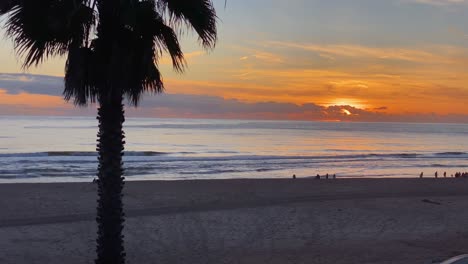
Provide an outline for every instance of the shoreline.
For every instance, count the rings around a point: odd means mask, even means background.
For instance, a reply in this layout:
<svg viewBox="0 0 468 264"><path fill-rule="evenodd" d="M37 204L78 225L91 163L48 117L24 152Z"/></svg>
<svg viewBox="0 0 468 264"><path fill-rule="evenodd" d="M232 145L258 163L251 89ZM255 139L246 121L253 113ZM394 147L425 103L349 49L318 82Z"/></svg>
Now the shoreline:
<svg viewBox="0 0 468 264"><path fill-rule="evenodd" d="M92 181L98 177L93 177L85 178L81 177L81 178L70 177L69 180L56 180L66 178L48 177L26 178L0 179L0 185L7 184L81 184L92 183ZM186 182L209 181L250 181L289 180L293 180L292 177L282 177L260 178L221 178L215 179L211 178L189 179L159 179L153 178L137 179L133 179L130 177L126 177L125 182L133 183L144 182ZM424 180L461 180L465 179L462 177L457 178L449 176L445 177L441 176L437 178L433 176L425 176L421 178L417 175L410 177L367 176L360 177L358 176L339 176L335 179L333 179L331 174L329 179L324 179L325 175L321 175L321 181L344 180ZM313 176L297 176L297 180L318 180Z"/></svg>
<svg viewBox="0 0 468 264"><path fill-rule="evenodd" d="M230 178L208 179L205 178L197 179L125 179L125 183L133 184L154 183L191 183L202 182L212 184L218 182L267 182L282 181L289 182L300 181L320 183L337 181L344 182L354 181L355 182L373 182L386 181L390 182L405 181L411 182L412 185L414 181L426 182L433 181L461 181L459 182L468 181L468 178L458 177L460 178L450 177L440 177L436 178L433 176L420 178L419 176L409 177L338 177L334 180L331 174L328 179L322 178L326 176L321 175L321 179L316 179L315 176L306 176L302 177L298 176L294 179L291 177L283 178L285 177L259 178ZM30 182L26 178L24 182L0 181L0 186L5 185L20 185L63 184L93 184L93 179L97 179L97 177L89 178L89 179L78 181L50 181ZM58 179L56 178L46 178L49 179Z"/></svg>

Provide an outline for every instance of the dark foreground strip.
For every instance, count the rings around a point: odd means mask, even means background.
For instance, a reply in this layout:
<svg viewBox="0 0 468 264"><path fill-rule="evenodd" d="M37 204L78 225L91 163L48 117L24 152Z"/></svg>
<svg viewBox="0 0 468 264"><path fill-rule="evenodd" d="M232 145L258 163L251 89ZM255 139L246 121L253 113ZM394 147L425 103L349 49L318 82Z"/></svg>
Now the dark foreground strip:
<svg viewBox="0 0 468 264"><path fill-rule="evenodd" d="M386 198L424 198L429 197L433 198L438 197L463 197L468 196L468 194L450 193L445 193L441 194L428 192L412 192L410 193L356 194L330 195L322 195L280 198L272 199L263 199L246 201L229 203L225 202L216 203L216 202L201 204L195 204L188 206L174 206L153 208L133 209L127 209L126 214L127 218L181 214L189 213L204 212L219 211L239 209L250 209L299 203L320 202L354 199L366 200ZM40 217L17 219L10 219L0 220L0 228L39 225L60 224L87 221L94 221L96 213L83 213L81 214L74 214Z"/></svg>

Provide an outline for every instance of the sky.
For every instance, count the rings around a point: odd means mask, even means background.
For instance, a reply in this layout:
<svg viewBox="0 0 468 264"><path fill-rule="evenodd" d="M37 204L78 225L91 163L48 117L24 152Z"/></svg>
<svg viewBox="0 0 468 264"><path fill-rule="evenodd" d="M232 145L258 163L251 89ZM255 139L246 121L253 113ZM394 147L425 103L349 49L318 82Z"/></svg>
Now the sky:
<svg viewBox="0 0 468 264"><path fill-rule="evenodd" d="M159 63L164 77L166 90L164 95L147 95L138 109L129 108L128 113L133 116L156 117L276 119L343 121L468 122L468 61L468 0L281 0L229 0L225 9L223 0L214 0L219 19L219 40L215 49L208 52L200 47L195 35L185 32L181 40L189 67L184 74L174 72L167 57ZM21 58L16 57L10 40L2 38L0 45L0 115L95 115L95 106L85 109L78 109L62 100L63 78L65 58L54 58L26 71L21 68Z"/></svg>

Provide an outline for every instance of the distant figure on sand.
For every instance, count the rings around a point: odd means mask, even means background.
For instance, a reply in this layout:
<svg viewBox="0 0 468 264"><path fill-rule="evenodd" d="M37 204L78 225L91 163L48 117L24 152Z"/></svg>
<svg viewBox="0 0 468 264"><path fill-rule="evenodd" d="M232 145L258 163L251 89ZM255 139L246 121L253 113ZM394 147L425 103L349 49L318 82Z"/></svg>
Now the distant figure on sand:
<svg viewBox="0 0 468 264"><path fill-rule="evenodd" d="M333 174L333 179L336 179L336 174Z"/></svg>
<svg viewBox="0 0 468 264"><path fill-rule="evenodd" d="M315 178L318 179L320 179L320 175L318 173Z"/></svg>
<svg viewBox="0 0 468 264"><path fill-rule="evenodd" d="M329 179L329 174L327 172L326 176L326 179Z"/></svg>
<svg viewBox="0 0 468 264"><path fill-rule="evenodd" d="M435 174L435 178L438 178L438 171L436 171Z"/></svg>
<svg viewBox="0 0 468 264"><path fill-rule="evenodd" d="M444 178L446 178L446 172L444 172L443 176L444 174Z"/></svg>
<svg viewBox="0 0 468 264"><path fill-rule="evenodd" d="M423 173L422 171L419 177L422 178L423 178Z"/></svg>
<svg viewBox="0 0 468 264"><path fill-rule="evenodd" d="M296 175L294 173L292 177L294 179L296 179Z"/></svg>

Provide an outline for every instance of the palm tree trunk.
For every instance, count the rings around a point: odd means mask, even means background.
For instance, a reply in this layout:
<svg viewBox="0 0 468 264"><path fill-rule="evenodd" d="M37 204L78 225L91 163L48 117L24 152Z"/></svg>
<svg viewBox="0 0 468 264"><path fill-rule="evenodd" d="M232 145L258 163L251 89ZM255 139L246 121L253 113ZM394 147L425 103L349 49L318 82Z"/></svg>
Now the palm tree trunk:
<svg viewBox="0 0 468 264"><path fill-rule="evenodd" d="M98 233L96 250L97 254L96 264L125 264L125 257L122 232L124 221L123 204L122 200L123 196L122 192L124 183L122 159L125 141L122 127L124 122L124 112L122 95L121 93L112 98L107 98L98 100L100 105L97 118L99 122L98 142L97 146L99 166L98 167L98 196L97 215Z"/></svg>

